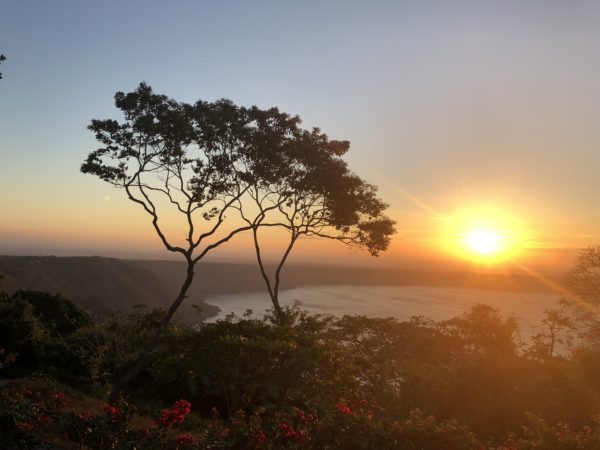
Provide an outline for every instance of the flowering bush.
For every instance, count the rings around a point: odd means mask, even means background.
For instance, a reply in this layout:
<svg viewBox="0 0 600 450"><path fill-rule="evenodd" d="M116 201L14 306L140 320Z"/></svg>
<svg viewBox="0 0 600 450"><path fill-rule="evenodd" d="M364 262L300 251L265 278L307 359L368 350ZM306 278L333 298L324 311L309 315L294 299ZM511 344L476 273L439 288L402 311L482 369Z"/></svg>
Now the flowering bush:
<svg viewBox="0 0 600 450"><path fill-rule="evenodd" d="M191 411L191 403L185 400L181 399L174 404L171 408L163 410L160 418L155 422L167 428L171 428L176 425L184 422L186 417Z"/></svg>
<svg viewBox="0 0 600 450"><path fill-rule="evenodd" d="M354 416L356 416L356 412L353 411L351 406L349 406L347 402L343 399L341 399L336 403L336 407L339 412L343 415Z"/></svg>
<svg viewBox="0 0 600 450"><path fill-rule="evenodd" d="M487 445L478 440L469 429L454 422L441 422L416 410L403 420L389 421L377 413L378 407L367 399L355 400L341 398L328 409L318 413L294 407L271 413L262 408L250 415L239 410L229 421L223 420L214 410L212 419L198 422L193 429L176 433L175 428L184 426L192 406L187 400L178 400L169 408L163 409L152 427L140 427L136 424L136 410L130 404L104 405L101 411L72 410L74 401L62 391L37 391L14 385L10 390L0 391L0 422L3 432L0 436L0 448L33 448L43 446L46 441L62 441L67 446L84 446L90 449L167 449L249 449L256 450L287 449L358 449L449 450L596 450L600 448L600 420L589 426L576 430L564 424L552 426L536 416L530 416L529 423L521 433L508 436L501 445Z"/></svg>
<svg viewBox="0 0 600 450"><path fill-rule="evenodd" d="M120 422L122 418L121 413L121 412L118 407L114 406L115 405L106 404L103 408L105 415L115 422ZM81 419L81 415L80 413L80 417Z"/></svg>
<svg viewBox="0 0 600 450"><path fill-rule="evenodd" d="M56 401L55 392L46 389L39 391L33 391L27 387L12 383L8 387L0 391L0 440L0 448L31 448L40 445L48 434L52 434L55 424L62 417L61 403Z"/></svg>
<svg viewBox="0 0 600 450"><path fill-rule="evenodd" d="M455 321L441 330L417 323L406 324L362 318L334 321L307 318L303 327L273 328L258 320L205 325L197 332L169 327L156 349L158 362L140 376L140 383L126 392L132 403L104 404L102 400L38 376L0 384L0 448L42 448L51 444L61 448L163 450L190 449L297 449L515 450L600 450L600 423L589 419L600 396L600 388L586 381L600 373L600 351L578 353L579 360L525 361L517 354L506 355L471 345L480 330L487 337L487 327L474 327L476 320ZM548 381L547 404L531 402L530 393L545 385L538 380ZM527 405L539 405L540 417L526 417ZM0 350L0 363L9 365L15 356ZM144 399L142 413L134 407L135 399ZM19 350L17 362L29 357ZM137 328L128 330L126 336L137 334ZM552 385L550 378L554 377L563 384ZM503 323L491 322L497 332ZM113 327L110 332L119 333L123 327ZM586 370L574 371L575 362ZM202 358L193 360L202 348ZM460 416L461 423L451 420ZM111 364L105 366L109 375Z"/></svg>
<svg viewBox="0 0 600 450"><path fill-rule="evenodd" d="M67 404L68 397L63 391L57 391L52 394L52 398L55 403L57 407L60 407L65 406L66 402Z"/></svg>
<svg viewBox="0 0 600 450"><path fill-rule="evenodd" d="M198 442L196 438L188 433L184 433L176 438L175 440L175 444L177 448L185 447L189 447L193 446Z"/></svg>

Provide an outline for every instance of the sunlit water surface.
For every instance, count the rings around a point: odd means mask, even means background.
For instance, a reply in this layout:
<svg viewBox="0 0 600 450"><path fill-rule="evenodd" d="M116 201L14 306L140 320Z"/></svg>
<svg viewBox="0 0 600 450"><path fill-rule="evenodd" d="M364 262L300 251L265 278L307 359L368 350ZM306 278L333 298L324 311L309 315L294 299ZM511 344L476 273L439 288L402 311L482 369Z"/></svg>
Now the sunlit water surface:
<svg viewBox="0 0 600 450"><path fill-rule="evenodd" d="M514 315L518 320L524 332L532 332L531 328L539 324L545 310L556 307L560 298L558 294L544 293L528 293L448 287L410 286L366 286L333 285L329 286L306 286L280 292L281 304L288 305L300 300L303 308L313 313L323 313L337 316L350 315L364 315L370 317L393 317L403 321L415 316L423 316L437 321L459 316L478 303L490 305L497 309L504 315ZM219 315L210 319L212 321L223 318L230 313L241 315L248 309L253 310L253 317L262 317L271 304L266 292L251 292L208 297L205 302L218 306L221 310Z"/></svg>

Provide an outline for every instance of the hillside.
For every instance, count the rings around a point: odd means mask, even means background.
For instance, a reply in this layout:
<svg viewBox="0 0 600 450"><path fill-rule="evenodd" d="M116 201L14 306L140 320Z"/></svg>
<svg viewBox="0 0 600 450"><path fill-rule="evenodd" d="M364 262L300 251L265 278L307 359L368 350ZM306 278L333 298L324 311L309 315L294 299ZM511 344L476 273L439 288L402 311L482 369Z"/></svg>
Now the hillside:
<svg viewBox="0 0 600 450"><path fill-rule="evenodd" d="M96 314L119 311L127 312L137 305L145 305L150 308L167 307L176 292L176 277L171 279L134 262L110 258L94 257L64 257L0 256L0 274L3 278L1 288L8 293L18 289L37 290L61 294L77 303L89 312ZM180 317L196 317L188 302L179 314ZM203 304L204 316L212 316L217 312L218 308ZM200 304L202 300L192 297L192 303Z"/></svg>

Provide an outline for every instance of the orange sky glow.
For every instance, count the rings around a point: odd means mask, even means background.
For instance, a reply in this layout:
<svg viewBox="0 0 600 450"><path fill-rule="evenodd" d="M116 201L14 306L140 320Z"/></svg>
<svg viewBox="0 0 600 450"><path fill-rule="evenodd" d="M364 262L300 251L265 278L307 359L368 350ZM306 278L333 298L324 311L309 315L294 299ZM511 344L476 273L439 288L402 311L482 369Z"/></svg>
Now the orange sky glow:
<svg viewBox="0 0 600 450"><path fill-rule="evenodd" d="M0 82L0 254L74 254L168 259L144 212L119 191L78 171L82 161L98 144L86 128L91 119L120 118L113 101L115 91L131 91L144 79L155 91L186 102L227 98L243 106L276 107L301 117L306 128L318 126L332 139L348 139L352 144L346 158L352 170L377 187L398 227L389 249L377 259L339 244L311 239L301 242L290 258L292 263L354 264L393 267L479 267L497 270L520 266L568 270L582 247L600 244L599 176L600 158L600 52L600 5L593 2L572 4L513 1L430 5L425 2L392 2L377 9L366 4L317 4L319 15L303 5L266 2L252 6L242 2L233 7L181 1L169 6L124 4L110 1L102 4L41 4L33 9L14 1L0 15L0 52L6 55ZM209 260L252 261L254 257L248 236L241 236L212 254ZM285 236L274 233L266 239L267 254L273 258L283 247ZM173 240L184 237L173 214L160 217ZM160 24L160 36L149 24ZM106 23L115 31L106 36ZM261 49L260 59L251 49Z"/></svg>

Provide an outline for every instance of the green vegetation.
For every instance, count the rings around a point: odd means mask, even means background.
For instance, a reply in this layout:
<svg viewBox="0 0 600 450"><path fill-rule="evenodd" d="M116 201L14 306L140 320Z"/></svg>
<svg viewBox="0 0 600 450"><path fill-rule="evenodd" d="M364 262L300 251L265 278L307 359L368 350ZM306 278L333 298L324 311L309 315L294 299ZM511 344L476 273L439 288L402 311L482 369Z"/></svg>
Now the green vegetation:
<svg viewBox="0 0 600 450"><path fill-rule="evenodd" d="M285 326L278 325L275 315L260 320L231 316L224 320L188 328L172 324L164 328L152 352L151 361L125 391L125 400L110 406L104 400L124 361L135 361L163 316L159 310L116 316L104 323L94 323L63 297L22 290L12 295L2 295L0 303L0 352L2 384L0 391L0 448L107 448L132 449L192 448L471 449L600 449L600 424L595 417L600 405L600 346L583 322L574 322L568 308L548 313L536 336L522 343L515 319L502 317L492 308L481 304L462 316L440 323L417 317L409 322L353 316L337 317L308 315L296 306L285 311L292 320Z"/></svg>

